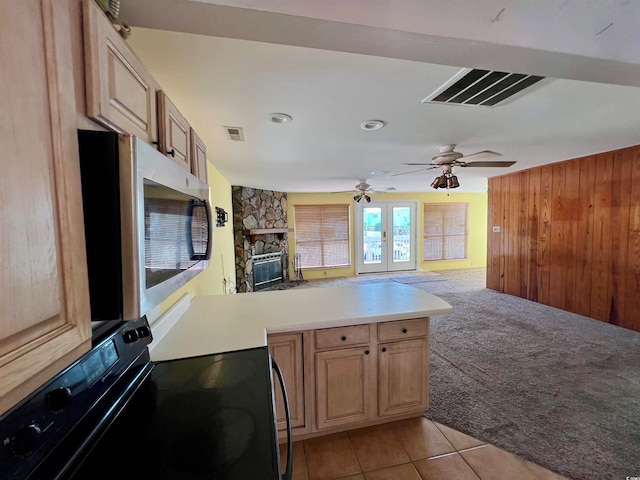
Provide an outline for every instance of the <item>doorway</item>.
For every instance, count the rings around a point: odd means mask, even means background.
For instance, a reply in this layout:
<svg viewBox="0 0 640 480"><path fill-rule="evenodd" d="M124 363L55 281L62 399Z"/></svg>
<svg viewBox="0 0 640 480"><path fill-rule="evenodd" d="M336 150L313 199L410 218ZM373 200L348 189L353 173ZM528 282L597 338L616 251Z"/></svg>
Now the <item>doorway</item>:
<svg viewBox="0 0 640 480"><path fill-rule="evenodd" d="M416 221L417 201L385 201L381 200L368 203L356 203L356 273L378 273L416 269Z"/></svg>

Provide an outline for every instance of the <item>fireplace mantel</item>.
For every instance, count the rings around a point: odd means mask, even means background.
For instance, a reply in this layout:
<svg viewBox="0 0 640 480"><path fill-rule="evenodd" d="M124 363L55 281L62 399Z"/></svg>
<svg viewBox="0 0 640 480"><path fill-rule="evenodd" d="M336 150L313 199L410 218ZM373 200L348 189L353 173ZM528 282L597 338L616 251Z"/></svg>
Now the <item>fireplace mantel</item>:
<svg viewBox="0 0 640 480"><path fill-rule="evenodd" d="M256 241L258 236L263 235L272 234L276 234L281 235L287 233L291 233L295 230L293 228L289 228L283 227L285 228L267 228L243 230L243 234L251 236L251 244L254 244Z"/></svg>

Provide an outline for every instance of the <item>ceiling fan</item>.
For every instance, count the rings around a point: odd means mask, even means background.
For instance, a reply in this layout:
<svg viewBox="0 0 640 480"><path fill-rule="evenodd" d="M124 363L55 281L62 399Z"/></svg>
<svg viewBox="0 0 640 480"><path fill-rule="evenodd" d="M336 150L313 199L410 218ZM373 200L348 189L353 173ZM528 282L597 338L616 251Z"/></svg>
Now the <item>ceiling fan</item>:
<svg viewBox="0 0 640 480"><path fill-rule="evenodd" d="M360 179L358 184L351 190L339 192L332 192L335 193L355 193L357 194L353 197L356 202L360 202L363 198L368 204L371 200L369 193L373 193L377 194L395 190L397 189L394 187L384 187L372 188L370 184L367 183L365 179Z"/></svg>
<svg viewBox="0 0 640 480"><path fill-rule="evenodd" d="M477 161L469 162L465 160L473 157L477 159L491 158L497 156L502 156L497 152L489 150L485 150L471 154L465 155L455 150L456 144L447 144L439 147L439 153L432 157L431 163L405 163L405 165L422 165L426 168L396 174L392 176L402 175L424 170L428 170L438 168L442 169L442 175L437 177L430 185L434 188L456 188L460 186L456 176L453 173L452 168L457 166L462 167L508 167L516 163L515 161Z"/></svg>

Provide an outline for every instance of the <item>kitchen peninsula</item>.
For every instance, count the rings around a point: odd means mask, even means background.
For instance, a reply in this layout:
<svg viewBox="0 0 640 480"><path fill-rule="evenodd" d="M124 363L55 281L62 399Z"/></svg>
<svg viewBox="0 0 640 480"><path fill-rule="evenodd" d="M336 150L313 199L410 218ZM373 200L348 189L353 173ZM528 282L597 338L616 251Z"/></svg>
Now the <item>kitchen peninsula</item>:
<svg viewBox="0 0 640 480"><path fill-rule="evenodd" d="M429 316L453 313L452 305L429 293L400 283L383 283L341 287L305 288L243 294L194 297L185 312L178 318L165 335L152 343L151 356L154 361L190 357L267 346L283 371L289 399L294 438L304 438L416 416L428 408L429 348ZM280 430L285 428L281 394L277 391L276 398ZM155 333L162 320L152 325Z"/></svg>

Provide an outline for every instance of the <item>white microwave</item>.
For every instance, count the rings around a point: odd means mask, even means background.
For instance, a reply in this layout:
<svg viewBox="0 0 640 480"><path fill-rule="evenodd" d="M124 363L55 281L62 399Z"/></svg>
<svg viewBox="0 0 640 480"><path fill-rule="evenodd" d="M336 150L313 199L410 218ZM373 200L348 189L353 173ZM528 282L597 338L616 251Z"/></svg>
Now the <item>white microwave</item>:
<svg viewBox="0 0 640 480"><path fill-rule="evenodd" d="M208 185L140 139L132 136L113 133L81 130L78 134L79 143L92 321L129 320L140 318L209 265L213 237Z"/></svg>

